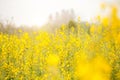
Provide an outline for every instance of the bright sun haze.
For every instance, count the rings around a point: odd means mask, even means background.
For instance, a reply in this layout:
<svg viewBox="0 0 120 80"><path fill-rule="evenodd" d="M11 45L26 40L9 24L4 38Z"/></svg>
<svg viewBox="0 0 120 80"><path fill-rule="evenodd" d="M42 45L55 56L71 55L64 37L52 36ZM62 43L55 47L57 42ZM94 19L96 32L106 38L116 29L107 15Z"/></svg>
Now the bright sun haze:
<svg viewBox="0 0 120 80"><path fill-rule="evenodd" d="M56 14L54 13L59 12L64 9L66 10L73 9L75 10L76 16L81 16L81 19L84 20L88 21L100 12L100 3L104 1L114 1L112 0L0 0L0 20L4 21L7 20L11 20L12 17L13 22L17 25L21 25L23 24L31 26L32 25L36 25L40 26L42 25L47 21L49 14Z"/></svg>

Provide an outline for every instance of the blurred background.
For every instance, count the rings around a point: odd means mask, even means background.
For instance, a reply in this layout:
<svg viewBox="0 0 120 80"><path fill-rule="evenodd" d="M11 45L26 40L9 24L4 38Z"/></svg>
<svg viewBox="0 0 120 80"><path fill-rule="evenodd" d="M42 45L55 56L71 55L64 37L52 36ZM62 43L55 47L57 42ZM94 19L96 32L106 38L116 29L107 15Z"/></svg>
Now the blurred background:
<svg viewBox="0 0 120 80"><path fill-rule="evenodd" d="M12 28L14 26L18 28L18 27L25 28L27 27L27 29L30 28L34 29L41 28L45 30L53 30L53 27L59 27L62 24L66 24L71 20L77 21L78 16L80 16L80 20L84 22L90 22L94 21L95 16L102 15L102 16L106 16L109 12L109 7L105 8L107 9L103 11L100 7L105 7L106 4L107 6L116 5L118 8L120 5L120 1L118 0L43 0L45 1L41 0L0 0L0 20L1 26L8 25L9 23L9 26L12 25ZM52 27L50 27L51 25Z"/></svg>
<svg viewBox="0 0 120 80"><path fill-rule="evenodd" d="M50 17L54 19L57 18L58 18L63 15L68 16L71 14L72 16L76 18L76 17L81 16L81 19L84 21L90 21L90 19L94 17L94 16L99 14L101 10L100 9L100 4L103 3L107 3L109 5L113 4L113 3L119 6L120 1L118 0L43 0L45 1L41 0L0 0L0 21L5 21L7 20L12 21L17 25L26 25L30 26L34 25L41 26L47 22L48 20L48 16L50 19ZM74 15L74 16L72 15L73 13Z"/></svg>

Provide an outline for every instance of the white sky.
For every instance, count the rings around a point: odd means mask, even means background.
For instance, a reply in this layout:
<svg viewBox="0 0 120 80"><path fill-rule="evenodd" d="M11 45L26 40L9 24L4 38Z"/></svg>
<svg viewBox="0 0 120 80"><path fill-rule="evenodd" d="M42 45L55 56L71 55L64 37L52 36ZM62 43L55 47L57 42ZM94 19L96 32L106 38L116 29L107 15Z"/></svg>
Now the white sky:
<svg viewBox="0 0 120 80"><path fill-rule="evenodd" d="M59 12L64 9L71 9L71 8L75 10L75 14L76 12L77 16L80 15L82 20L90 20L90 18L95 16L95 15L99 14L100 10L100 3L102 3L104 1L112 2L114 0L0 0L0 20L8 20L6 19L10 20L12 16L13 18L13 20L15 24L19 25L23 24L28 25L37 25L39 26L43 24L47 21L49 14L56 14L54 13Z"/></svg>

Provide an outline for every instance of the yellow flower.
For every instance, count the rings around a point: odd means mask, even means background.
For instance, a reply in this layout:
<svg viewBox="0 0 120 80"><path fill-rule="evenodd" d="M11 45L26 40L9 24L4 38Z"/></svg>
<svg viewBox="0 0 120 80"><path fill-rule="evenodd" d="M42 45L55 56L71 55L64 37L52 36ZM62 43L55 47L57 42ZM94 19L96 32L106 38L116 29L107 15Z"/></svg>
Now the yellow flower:
<svg viewBox="0 0 120 80"><path fill-rule="evenodd" d="M102 23L104 27L107 27L109 23L108 21L109 21L107 17L106 17L102 19Z"/></svg>
<svg viewBox="0 0 120 80"><path fill-rule="evenodd" d="M59 62L59 56L55 54L49 54L47 58L47 64L51 66L57 66Z"/></svg>

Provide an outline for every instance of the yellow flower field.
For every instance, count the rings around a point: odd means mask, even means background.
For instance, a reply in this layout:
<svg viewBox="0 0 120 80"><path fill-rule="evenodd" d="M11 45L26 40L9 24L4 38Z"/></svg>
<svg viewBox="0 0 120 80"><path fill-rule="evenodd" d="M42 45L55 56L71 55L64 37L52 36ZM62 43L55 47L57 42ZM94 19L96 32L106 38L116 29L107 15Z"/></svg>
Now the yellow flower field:
<svg viewBox="0 0 120 80"><path fill-rule="evenodd" d="M111 16L103 18L100 18L100 15L98 21L100 22L97 24L92 24L86 23L85 27L87 27L88 31L84 30L79 23L79 20L76 28L72 27L68 29L67 30L67 25L62 25L61 28L54 33L42 32L43 31L38 32L34 32L30 33L19 31L18 30L19 34L10 34L0 33L0 80L120 80L120 20L117 15L117 10L114 6L112 9Z"/></svg>

